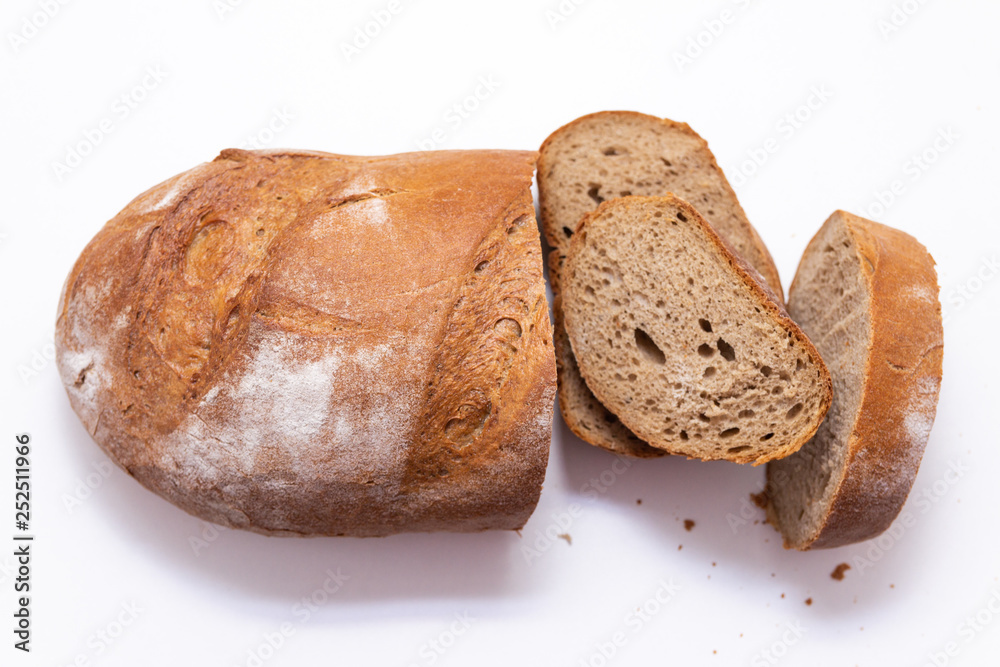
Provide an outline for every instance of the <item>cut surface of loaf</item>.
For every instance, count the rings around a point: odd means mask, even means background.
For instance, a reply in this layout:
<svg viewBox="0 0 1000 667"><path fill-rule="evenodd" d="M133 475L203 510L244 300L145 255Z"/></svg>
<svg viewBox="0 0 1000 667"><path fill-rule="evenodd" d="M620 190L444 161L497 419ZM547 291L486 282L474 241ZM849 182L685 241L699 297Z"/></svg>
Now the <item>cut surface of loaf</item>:
<svg viewBox="0 0 1000 667"><path fill-rule="evenodd" d="M540 247L530 190L536 155L511 151L447 151L364 158L312 152L226 150L213 162L196 167L140 195L98 233L81 255L65 284L56 327L57 362L72 405L90 434L114 461L154 492L207 521L269 534L381 535L408 531L516 529L524 524L538 500L549 451L555 374Z"/></svg>
<svg viewBox="0 0 1000 667"><path fill-rule="evenodd" d="M943 331L934 260L920 243L905 233L838 210L826 222L806 248L790 291L789 311L817 345L833 377L834 399L827 417L814 438L789 458L768 464L768 519L783 535L786 547L801 549L835 547L870 539L884 531L898 514L913 484L935 415L941 377Z"/></svg>
<svg viewBox="0 0 1000 667"><path fill-rule="evenodd" d="M651 446L695 458L761 463L792 454L815 433L830 403L830 377L814 346L757 278L754 271L735 255L692 206L671 194L664 197L629 197L608 201L584 219L573 238L561 277L563 308L567 332L582 375L595 396L631 430Z"/></svg>
<svg viewBox="0 0 1000 667"><path fill-rule="evenodd" d="M672 193L690 203L736 251L740 256L758 271L781 301L782 288L776 267L766 247L749 221L730 185L719 167L706 141L686 124L631 111L607 111L584 116L557 130L542 145L538 164L540 209L544 233L551 247L565 253L580 220L604 201L625 196L657 196Z"/></svg>
<svg viewBox="0 0 1000 667"><path fill-rule="evenodd" d="M614 418L590 392L579 372L569 344L559 345L565 337L559 312L559 275L572 235L583 215L592 211L604 200L627 195L663 195L671 191L694 204L713 226L762 275L775 294L782 295L778 272L762 240L748 220L706 142L686 124L630 111L607 111L584 116L555 131L542 146L537 170L542 227L552 250L548 257L550 282L557 299L554 305L555 349L559 381L560 410L569 428L585 441L618 453L647 457L664 455L663 450L646 446Z"/></svg>

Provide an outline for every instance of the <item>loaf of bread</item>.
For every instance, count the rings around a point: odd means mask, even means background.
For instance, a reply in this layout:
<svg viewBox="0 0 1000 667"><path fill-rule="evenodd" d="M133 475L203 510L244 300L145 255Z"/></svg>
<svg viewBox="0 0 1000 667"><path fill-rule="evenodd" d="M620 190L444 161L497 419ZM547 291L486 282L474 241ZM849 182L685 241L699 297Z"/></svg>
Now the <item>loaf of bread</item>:
<svg viewBox="0 0 1000 667"><path fill-rule="evenodd" d="M837 547L873 538L888 528L901 509L913 484L935 416L942 374L943 332L939 293L933 258L917 240L905 233L838 210L832 215L809 243L790 289L789 311L816 344L831 370L835 395L827 418L813 439L791 457L768 464L766 495L769 522L782 533L786 547L800 549Z"/></svg>
<svg viewBox="0 0 1000 667"><path fill-rule="evenodd" d="M596 397L632 431L651 446L694 458L759 464L794 453L816 432L831 402L831 378L815 347L789 317L757 272L736 255L692 205L673 195L661 197L627 197L609 200L584 217L573 236L561 277L566 328L581 374Z"/></svg>
<svg viewBox="0 0 1000 667"><path fill-rule="evenodd" d="M560 410L569 428L584 441L617 453L639 457L661 456L666 452L649 446L628 429L592 395L581 375L562 326L560 272L573 234L582 217L604 201L628 195L664 195L672 192L692 204L739 255L758 271L781 302L782 290L778 273L769 252L748 219L704 139L685 124L631 111L605 111L584 116L555 131L540 148L538 178L541 220L545 236L552 249L548 257L549 275L555 297L554 309L555 349L559 382Z"/></svg>
<svg viewBox="0 0 1000 667"><path fill-rule="evenodd" d="M544 290L540 244L530 189L536 154L510 151L454 151L362 158L312 152L226 150L219 156L140 195L98 233L73 267L62 293L56 329L57 363L71 403L91 436L117 464L151 490L204 520L263 533L374 536L407 531L518 529L536 506L547 462L555 384L552 336Z"/></svg>

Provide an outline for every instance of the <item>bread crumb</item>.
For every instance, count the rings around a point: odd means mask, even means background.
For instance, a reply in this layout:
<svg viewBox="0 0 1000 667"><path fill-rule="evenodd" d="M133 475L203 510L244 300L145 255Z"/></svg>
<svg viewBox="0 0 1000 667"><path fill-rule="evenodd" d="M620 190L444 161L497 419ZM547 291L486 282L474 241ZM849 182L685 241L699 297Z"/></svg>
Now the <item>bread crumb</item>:
<svg viewBox="0 0 1000 667"><path fill-rule="evenodd" d="M684 545L679 545L678 547L678 551L682 550L683 546Z"/></svg>
<svg viewBox="0 0 1000 667"><path fill-rule="evenodd" d="M642 503L642 499L637 499L636 502L637 505L641 505Z"/></svg>
<svg viewBox="0 0 1000 667"><path fill-rule="evenodd" d="M716 567L717 563L716 562L712 562L712 567Z"/></svg>
<svg viewBox="0 0 1000 667"><path fill-rule="evenodd" d="M812 598L810 597L805 600L805 604L808 606L811 606L813 602Z"/></svg>
<svg viewBox="0 0 1000 667"><path fill-rule="evenodd" d="M572 536L567 533L562 533L557 536L558 537L566 541L568 545L572 546Z"/></svg>
<svg viewBox="0 0 1000 667"><path fill-rule="evenodd" d="M690 532L695 526L696 525L694 520L689 519L685 519L684 522L684 527L686 531Z"/></svg>
<svg viewBox="0 0 1000 667"><path fill-rule="evenodd" d="M780 596L783 600L785 598L785 594L783 593L782 592Z"/></svg>
<svg viewBox="0 0 1000 667"><path fill-rule="evenodd" d="M844 578L844 573L848 570L852 568L846 563L842 563L837 566L831 574L831 578L838 581L842 581Z"/></svg>
<svg viewBox="0 0 1000 667"><path fill-rule="evenodd" d="M766 490L759 493L753 494L749 494L751 499L758 507L762 509L766 509L769 501Z"/></svg>

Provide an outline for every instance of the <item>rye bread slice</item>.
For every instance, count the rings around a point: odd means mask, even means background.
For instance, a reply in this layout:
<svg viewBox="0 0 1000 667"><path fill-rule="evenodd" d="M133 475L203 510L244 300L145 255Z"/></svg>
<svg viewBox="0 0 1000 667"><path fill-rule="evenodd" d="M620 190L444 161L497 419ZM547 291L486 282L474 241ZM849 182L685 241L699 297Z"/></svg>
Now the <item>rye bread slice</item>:
<svg viewBox="0 0 1000 667"><path fill-rule="evenodd" d="M829 365L834 385L834 399L827 417L813 439L792 457L768 465L768 520L782 533L786 547L800 549L836 547L871 539L887 529L899 512L913 484L934 421L942 373L943 333L939 292L933 258L919 242L908 234L838 210L830 217L808 245L790 290L789 312L813 340Z"/></svg>
<svg viewBox="0 0 1000 667"><path fill-rule="evenodd" d="M782 292L777 270L762 240L747 219L733 191L704 140L686 124L630 111L605 111L582 117L554 132L542 145L537 169L542 228L552 251L549 255L549 276L556 299L554 306L555 350L559 382L560 410L567 425L581 439L614 452L646 457L663 455L664 451L643 445L626 427L606 421L610 414L590 392L579 372L569 344L559 345L566 338L559 311L559 274L572 234L583 215L595 209L601 201L626 194L659 195L674 192L692 202L696 202L723 237L757 269L780 298Z"/></svg>
<svg viewBox="0 0 1000 667"><path fill-rule="evenodd" d="M816 432L831 402L831 377L813 344L790 318L753 268L736 255L692 205L673 195L662 197L627 197L608 201L584 218L573 237L561 277L563 315L571 345L582 375L593 394L633 432L651 446L693 458L759 464L793 454Z"/></svg>
<svg viewBox="0 0 1000 667"><path fill-rule="evenodd" d="M573 234L582 217L606 200L627 196L657 196L672 193L694 206L741 257L757 270L782 302L783 294L778 273L770 254L740 205L735 193L719 167L706 141L686 124L630 111L605 111L582 117L553 132L542 145L538 164L539 198L543 230L549 245L565 254Z"/></svg>

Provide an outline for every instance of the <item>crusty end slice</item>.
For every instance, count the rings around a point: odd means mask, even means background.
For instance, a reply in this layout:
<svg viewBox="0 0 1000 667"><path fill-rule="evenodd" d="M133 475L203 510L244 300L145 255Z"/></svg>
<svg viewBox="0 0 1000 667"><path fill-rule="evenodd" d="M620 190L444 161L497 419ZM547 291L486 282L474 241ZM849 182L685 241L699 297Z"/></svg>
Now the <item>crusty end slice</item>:
<svg viewBox="0 0 1000 667"><path fill-rule="evenodd" d="M789 311L811 337L831 369L835 395L828 416L814 438L792 457L768 464L768 520L782 533L786 547L800 549L835 547L871 539L887 529L899 512L913 484L935 415L942 373L943 334L938 285L932 257L922 245L908 234L838 210L829 218L806 248L790 291Z"/></svg>
<svg viewBox="0 0 1000 667"><path fill-rule="evenodd" d="M733 252L693 206L673 195L662 197L627 197L608 201L584 218L572 240L561 277L564 321L582 377L595 396L633 432L653 447L694 458L761 463L792 454L815 433L831 401L831 378L816 349L742 259Z"/></svg>

